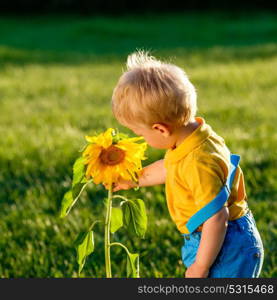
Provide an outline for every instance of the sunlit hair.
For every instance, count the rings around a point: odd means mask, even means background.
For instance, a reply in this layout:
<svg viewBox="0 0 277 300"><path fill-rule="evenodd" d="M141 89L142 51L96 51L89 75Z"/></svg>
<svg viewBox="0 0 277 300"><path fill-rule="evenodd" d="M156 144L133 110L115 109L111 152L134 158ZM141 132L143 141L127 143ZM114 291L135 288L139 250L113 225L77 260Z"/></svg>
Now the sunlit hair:
<svg viewBox="0 0 277 300"><path fill-rule="evenodd" d="M196 92L194 87L183 70L175 65L159 61L154 57L143 51L138 51L129 55L127 61L127 70L123 73L114 89L112 97L112 109L115 117L123 126L133 125L137 125L150 128L154 123L161 123L173 128L185 125L194 118L197 110L196 97Z"/></svg>

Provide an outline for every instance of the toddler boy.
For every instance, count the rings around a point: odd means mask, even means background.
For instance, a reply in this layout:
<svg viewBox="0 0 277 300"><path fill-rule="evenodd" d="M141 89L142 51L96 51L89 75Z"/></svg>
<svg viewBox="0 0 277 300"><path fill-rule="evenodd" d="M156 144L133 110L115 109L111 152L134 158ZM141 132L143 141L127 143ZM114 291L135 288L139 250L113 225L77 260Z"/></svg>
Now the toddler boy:
<svg viewBox="0 0 277 300"><path fill-rule="evenodd" d="M144 137L147 143L153 147L167 150L164 159L155 162L145 167L139 179L138 185L142 187L165 183L166 196L169 212L179 231L184 237L184 244L181 250L183 263L187 267L185 277L259 277L263 261L263 245L253 217L247 205L243 173L239 165L239 156L231 154L222 137L218 136L202 117L196 117L197 106L195 89L183 70L175 65L162 62L142 51L138 51L128 56L127 70L120 78L113 92L112 101L112 110L117 120L136 134ZM132 188L137 184L130 181L121 181L115 185L114 191Z"/></svg>

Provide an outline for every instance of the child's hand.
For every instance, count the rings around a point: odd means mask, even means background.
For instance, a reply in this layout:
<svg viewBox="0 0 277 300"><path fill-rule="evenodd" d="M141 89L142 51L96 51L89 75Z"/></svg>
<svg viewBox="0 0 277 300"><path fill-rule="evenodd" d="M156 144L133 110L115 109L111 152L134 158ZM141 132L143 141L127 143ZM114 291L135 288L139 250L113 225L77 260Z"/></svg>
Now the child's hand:
<svg viewBox="0 0 277 300"><path fill-rule="evenodd" d="M114 192L121 190L127 190L138 186L138 184L132 181L122 180L120 180L120 181L114 184L113 191ZM105 188L108 189L107 186L107 184L104 184Z"/></svg>
<svg viewBox="0 0 277 300"><path fill-rule="evenodd" d="M196 263L198 262L195 262L186 270L185 275L186 278L206 278L208 277L209 269L206 268Z"/></svg>

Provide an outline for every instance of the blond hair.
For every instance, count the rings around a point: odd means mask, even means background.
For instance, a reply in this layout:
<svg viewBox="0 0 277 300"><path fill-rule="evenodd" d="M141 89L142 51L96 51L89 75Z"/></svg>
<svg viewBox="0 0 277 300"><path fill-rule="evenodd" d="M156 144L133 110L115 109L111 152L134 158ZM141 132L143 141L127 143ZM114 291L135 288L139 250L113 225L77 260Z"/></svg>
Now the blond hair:
<svg viewBox="0 0 277 300"><path fill-rule="evenodd" d="M159 61L154 57L143 51L138 51L129 55L127 61L127 71L123 73L114 89L112 97L112 110L114 115L119 122L125 126L132 125L138 125L150 128L154 123L162 123L174 128L185 125L192 120L195 116L197 108L196 101L196 92L194 87L183 70L175 65Z"/></svg>

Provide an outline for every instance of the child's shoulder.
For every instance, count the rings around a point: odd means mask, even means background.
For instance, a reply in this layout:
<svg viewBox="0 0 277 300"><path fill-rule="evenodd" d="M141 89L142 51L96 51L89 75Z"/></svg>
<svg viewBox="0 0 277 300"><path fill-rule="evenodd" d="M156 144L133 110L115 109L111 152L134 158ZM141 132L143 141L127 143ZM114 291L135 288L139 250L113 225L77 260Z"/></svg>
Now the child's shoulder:
<svg viewBox="0 0 277 300"><path fill-rule="evenodd" d="M223 138L218 139L216 136L212 135L211 137L207 139L196 148L192 150L189 154L179 161L178 168L182 172L186 171L184 170L199 168L208 170L210 167L214 170L218 169L220 172L224 171L224 172L228 171L229 166L230 162L230 151L226 145Z"/></svg>

